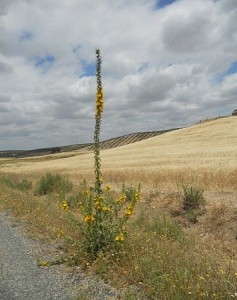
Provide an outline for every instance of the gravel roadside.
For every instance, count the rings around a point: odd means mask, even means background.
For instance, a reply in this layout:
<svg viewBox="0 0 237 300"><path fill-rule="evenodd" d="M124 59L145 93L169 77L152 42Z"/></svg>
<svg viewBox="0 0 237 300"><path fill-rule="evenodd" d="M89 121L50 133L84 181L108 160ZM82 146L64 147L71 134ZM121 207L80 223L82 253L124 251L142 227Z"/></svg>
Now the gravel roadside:
<svg viewBox="0 0 237 300"><path fill-rule="evenodd" d="M95 277L89 277L81 272L74 274L64 270L61 266L43 267L37 267L37 258L42 250L38 243L26 237L21 227L14 223L5 212L0 212L0 224L1 228L0 233L0 300L62 300L67 300L76 299L76 296L81 294L85 297L80 299L102 300L105 299L121 299L119 292Z"/></svg>

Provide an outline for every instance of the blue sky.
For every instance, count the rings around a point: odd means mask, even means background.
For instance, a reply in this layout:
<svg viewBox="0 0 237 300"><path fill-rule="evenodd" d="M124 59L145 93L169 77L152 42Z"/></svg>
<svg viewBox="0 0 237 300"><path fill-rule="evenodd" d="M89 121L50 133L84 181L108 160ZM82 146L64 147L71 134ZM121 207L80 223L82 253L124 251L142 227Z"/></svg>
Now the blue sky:
<svg viewBox="0 0 237 300"><path fill-rule="evenodd" d="M237 108L236 96L237 92L237 1L227 0L178 0L174 1L164 0L109 0L69 0L65 1L51 0L34 1L16 0L12 1L0 1L0 32L1 36L0 53L0 150L11 149L30 149L71 144L92 142L94 126L94 102L96 90L95 65L95 49L100 48L102 55L102 75L105 97L105 107L102 125L101 138L106 139L133 132L159 130L185 126L222 114L231 114L232 110Z"/></svg>
<svg viewBox="0 0 237 300"><path fill-rule="evenodd" d="M174 2L176 2L176 0L157 0L156 3L156 7L158 8L162 8L173 3Z"/></svg>
<svg viewBox="0 0 237 300"><path fill-rule="evenodd" d="M20 41L32 40L33 39L33 35L32 32L28 31L23 31L20 36Z"/></svg>
<svg viewBox="0 0 237 300"><path fill-rule="evenodd" d="M38 56L34 58L35 62L35 66L38 67L39 67L52 64L55 60L55 57L54 56L47 53L48 54L44 54L46 55L39 57L41 56Z"/></svg>
<svg viewBox="0 0 237 300"><path fill-rule="evenodd" d="M232 62L230 67L229 68L226 73L226 75L229 75L237 73L237 61L233 61L235 62Z"/></svg>

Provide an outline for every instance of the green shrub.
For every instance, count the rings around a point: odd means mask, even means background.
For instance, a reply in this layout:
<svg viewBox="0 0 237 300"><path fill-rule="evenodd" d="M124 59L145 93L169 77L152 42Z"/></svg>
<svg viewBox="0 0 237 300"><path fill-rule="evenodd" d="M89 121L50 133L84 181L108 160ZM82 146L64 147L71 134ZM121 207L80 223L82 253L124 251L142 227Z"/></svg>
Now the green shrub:
<svg viewBox="0 0 237 300"><path fill-rule="evenodd" d="M202 209L205 205L205 201L203 193L204 192L203 189L201 189L197 187L192 187L184 186L183 189L183 208L185 211L196 210Z"/></svg>
<svg viewBox="0 0 237 300"><path fill-rule="evenodd" d="M101 186L101 194L97 195L95 188L89 188L84 180L82 184L81 189L74 197L70 197L66 200L62 202L62 208L69 213L70 217L79 227L82 234L82 239L81 241L85 252L86 252L89 259L95 259L99 253L109 250L115 251L119 249L125 240L127 234L126 223L134 212L134 208L137 202L140 198L140 185L130 200L126 200L126 195L122 192L118 197L114 197L114 194L110 191L110 187L108 186L103 190ZM75 209L77 213L75 216Z"/></svg>
<svg viewBox="0 0 237 300"><path fill-rule="evenodd" d="M36 194L40 195L44 195L55 192L56 193L65 193L69 192L72 188L72 183L66 178L59 174L56 174L48 173L44 175L40 178L40 179L36 189Z"/></svg>
<svg viewBox="0 0 237 300"><path fill-rule="evenodd" d="M0 183L5 185L13 189L17 189L23 191L31 189L32 185L33 184L26 179L20 180L22 181L17 181L9 177L6 177L4 176L0 178Z"/></svg>

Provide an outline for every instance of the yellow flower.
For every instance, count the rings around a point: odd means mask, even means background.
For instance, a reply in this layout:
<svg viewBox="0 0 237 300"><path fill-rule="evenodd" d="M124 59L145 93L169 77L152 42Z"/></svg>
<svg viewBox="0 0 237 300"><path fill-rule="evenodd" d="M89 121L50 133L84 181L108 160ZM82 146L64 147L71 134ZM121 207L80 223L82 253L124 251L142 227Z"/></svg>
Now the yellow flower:
<svg viewBox="0 0 237 300"><path fill-rule="evenodd" d="M126 200L126 195L127 194L123 193L120 198L121 203L122 202L125 202Z"/></svg>
<svg viewBox="0 0 237 300"><path fill-rule="evenodd" d="M120 242L124 241L124 234L122 232L117 236L115 238L116 241L122 241Z"/></svg>
<svg viewBox="0 0 237 300"><path fill-rule="evenodd" d="M97 91L96 98L96 114L100 116L103 111L104 101L104 96L103 91L104 90L100 89Z"/></svg>
<svg viewBox="0 0 237 300"><path fill-rule="evenodd" d="M140 193L138 192L135 193L135 198L137 201L140 200Z"/></svg>
<svg viewBox="0 0 237 300"><path fill-rule="evenodd" d="M86 215L84 219L86 223L89 223L94 221L95 219L93 215Z"/></svg>
<svg viewBox="0 0 237 300"><path fill-rule="evenodd" d="M130 209L128 208L125 213L125 215L129 216L132 215L132 211L133 213L132 209Z"/></svg>
<svg viewBox="0 0 237 300"><path fill-rule="evenodd" d="M61 206L63 210L69 210L69 207L66 201L62 201L62 202Z"/></svg>
<svg viewBox="0 0 237 300"><path fill-rule="evenodd" d="M100 89L98 89L97 94L97 99L103 99L104 97L103 91L100 87Z"/></svg>
<svg viewBox="0 0 237 300"><path fill-rule="evenodd" d="M102 209L104 212L108 212L112 210L108 207L102 207Z"/></svg>
<svg viewBox="0 0 237 300"><path fill-rule="evenodd" d="M58 239L59 238L64 236L64 232L61 230L59 230L57 234Z"/></svg>

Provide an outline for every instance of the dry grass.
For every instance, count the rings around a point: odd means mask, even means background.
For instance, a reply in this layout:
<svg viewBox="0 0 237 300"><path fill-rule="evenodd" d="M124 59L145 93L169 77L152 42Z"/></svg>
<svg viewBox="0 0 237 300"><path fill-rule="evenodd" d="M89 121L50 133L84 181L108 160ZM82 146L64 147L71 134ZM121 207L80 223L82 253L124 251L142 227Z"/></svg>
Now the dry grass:
<svg viewBox="0 0 237 300"><path fill-rule="evenodd" d="M236 255L237 215L237 117L229 117L200 124L119 148L102 151L102 170L104 181L111 184L115 192L119 191L122 183L137 185L139 181L142 185L142 199L130 224L130 234L123 250L118 256L102 256L86 270L100 273L120 286L134 284L140 286L144 297L148 295L153 299L232 299L237 291L237 259ZM58 195L40 197L34 195L33 190L25 192L13 190L1 185L0 208L13 210L19 216L28 222L34 234L56 240L63 230L65 236L78 240L79 234L72 223L60 209L60 200ZM1 160L0 170L3 174L7 173L16 180L25 178L32 181L34 187L41 175L49 171L67 174L73 182L76 191L79 186L79 182L85 179L92 184L94 180L93 153L64 158L57 157L29 159ZM182 209L182 196L181 192L183 184L203 187L206 201L206 213L198 218L198 223L191 225ZM171 231L178 232L175 223L181 226L184 240L180 241L168 235L154 233L153 222L163 216L176 222L163 227ZM71 242L64 246L69 255L75 256L80 263L86 265L86 258Z"/></svg>
<svg viewBox="0 0 237 300"><path fill-rule="evenodd" d="M126 181L135 178L142 182L153 185L170 182L174 183L189 180L204 184L208 187L236 190L237 186L236 182L237 172L237 117L229 117L212 121L176 131L171 132L139 142L117 148L102 151L101 155L103 175L107 178L112 177L121 178ZM24 174L35 172L40 173L52 170L69 173L73 176L90 176L93 172L93 153L87 153L82 155L78 155L71 157L63 158L62 154L58 154L54 156L40 158L41 161L37 161L37 158L25 159L17 159L9 161L5 161L1 160L1 171L5 172L26 173Z"/></svg>

